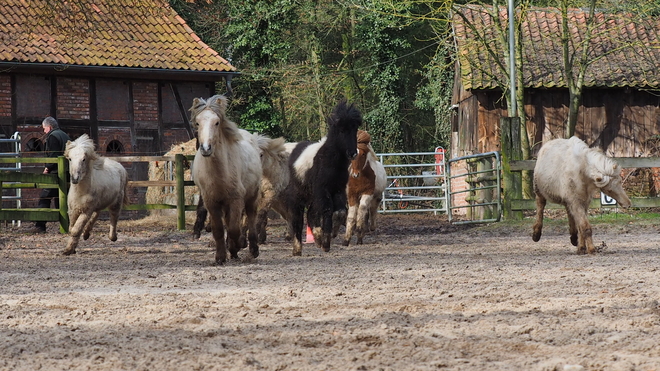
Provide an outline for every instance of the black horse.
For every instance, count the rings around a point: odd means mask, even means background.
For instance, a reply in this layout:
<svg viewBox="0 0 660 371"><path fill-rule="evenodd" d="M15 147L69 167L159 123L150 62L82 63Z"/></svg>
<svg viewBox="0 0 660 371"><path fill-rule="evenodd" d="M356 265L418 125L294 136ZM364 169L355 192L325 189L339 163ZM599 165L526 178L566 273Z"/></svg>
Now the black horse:
<svg viewBox="0 0 660 371"><path fill-rule="evenodd" d="M349 175L348 170L351 160L357 156L357 131L362 122L361 112L353 105L341 100L328 118L328 135L319 142L302 142L297 145L289 157L290 181L286 190L287 206L290 210L291 224L293 235L293 256L302 255L302 235L304 227L304 213L307 209L307 223L311 228L317 245L326 252L330 250L331 241L339 225L337 220L333 221L333 217L346 213L346 189Z"/></svg>

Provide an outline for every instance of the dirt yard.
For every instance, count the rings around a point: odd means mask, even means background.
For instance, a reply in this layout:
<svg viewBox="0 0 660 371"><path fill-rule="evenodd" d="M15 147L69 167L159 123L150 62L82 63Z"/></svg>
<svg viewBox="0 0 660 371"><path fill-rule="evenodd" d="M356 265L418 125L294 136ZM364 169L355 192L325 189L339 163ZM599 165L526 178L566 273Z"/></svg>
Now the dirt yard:
<svg viewBox="0 0 660 371"><path fill-rule="evenodd" d="M531 242L531 220L471 227L449 225L445 217L425 215L393 215L382 217L378 232L365 238L366 245L344 248L337 238L328 254L310 244L305 245L302 257L291 257L291 245L283 239L283 224L276 220L269 228L269 242L261 247L261 255L253 261L235 261L216 267L208 233L193 242L190 231L176 231L173 217L120 222L119 241L107 241L107 224L101 223L89 241L81 241L77 256L61 256L67 237L56 232L52 222L47 235L26 235L27 224L20 228L3 226L0 233L0 370L452 370L660 370L660 234L653 222L621 217L621 222L594 224L594 240L603 250L595 256L577 255L568 238L565 220L549 220L540 243Z"/></svg>

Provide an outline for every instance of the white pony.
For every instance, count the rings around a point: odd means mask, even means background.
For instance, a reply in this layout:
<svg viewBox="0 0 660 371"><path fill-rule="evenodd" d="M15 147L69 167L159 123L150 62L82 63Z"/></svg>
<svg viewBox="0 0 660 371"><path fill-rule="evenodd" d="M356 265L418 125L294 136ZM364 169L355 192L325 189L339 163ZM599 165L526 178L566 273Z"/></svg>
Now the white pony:
<svg viewBox="0 0 660 371"><path fill-rule="evenodd" d="M263 177L261 185L261 197L257 219L257 225L260 243L265 243L267 238L266 229L268 221L268 212L272 209L281 215L288 225L286 239L291 241L292 235L289 211L286 204L286 196L285 191L290 179L288 160L293 148L298 144L289 142L285 143L283 138L275 138L270 144L270 151L264 151L262 155Z"/></svg>
<svg viewBox="0 0 660 371"><path fill-rule="evenodd" d="M127 190L128 176L124 167L116 161L99 155L94 151L94 142L84 133L76 140L67 142L64 155L68 160L71 183L69 190L67 203L70 226L70 238L63 254L68 255L75 254L81 233L87 241L100 212L107 207L110 215L110 227L109 238L112 242L117 240L117 233L116 226L122 206L129 203Z"/></svg>
<svg viewBox="0 0 660 371"><path fill-rule="evenodd" d="M216 245L215 262L222 265L227 259L227 243L225 239L225 228L231 258L238 259L238 251L246 246L245 236L241 232L241 221L244 212L247 218L249 250L252 258L256 258L259 254L256 227L257 204L260 196L260 184L262 176L262 168L259 151L239 130L235 123L227 119L226 114L227 101L224 96L216 95L205 100L201 98L195 98L191 109L191 121L197 128L199 147L194 160L192 171L194 182L198 187L205 206L210 215L211 229Z"/></svg>

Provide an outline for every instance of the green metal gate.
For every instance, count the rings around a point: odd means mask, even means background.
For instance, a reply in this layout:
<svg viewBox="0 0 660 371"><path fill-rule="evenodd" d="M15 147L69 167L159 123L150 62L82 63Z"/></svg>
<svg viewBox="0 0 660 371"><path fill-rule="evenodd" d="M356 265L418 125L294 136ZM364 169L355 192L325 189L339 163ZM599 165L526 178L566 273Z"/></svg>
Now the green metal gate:
<svg viewBox="0 0 660 371"><path fill-rule="evenodd" d="M501 160L499 152L489 152L485 153L455 158L447 161L448 214L450 223L458 224L497 222L501 219L502 210L501 193Z"/></svg>

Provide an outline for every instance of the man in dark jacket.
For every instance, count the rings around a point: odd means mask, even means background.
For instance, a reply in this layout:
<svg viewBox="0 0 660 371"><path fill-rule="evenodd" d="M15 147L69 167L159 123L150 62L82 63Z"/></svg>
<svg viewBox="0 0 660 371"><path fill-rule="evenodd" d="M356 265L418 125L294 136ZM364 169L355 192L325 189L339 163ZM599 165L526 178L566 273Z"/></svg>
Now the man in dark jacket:
<svg viewBox="0 0 660 371"><path fill-rule="evenodd" d="M56 158L63 155L67 141L70 140L69 136L59 128L59 124L54 118L49 116L43 120L42 125L44 131L46 135L45 144L45 151L46 157L52 157ZM46 188L42 190L38 204L38 208L51 208L51 198L56 208L59 208L59 192L58 188ZM58 174L58 163L47 163L42 174ZM37 221L35 224L35 232L40 233L46 232L46 221Z"/></svg>

